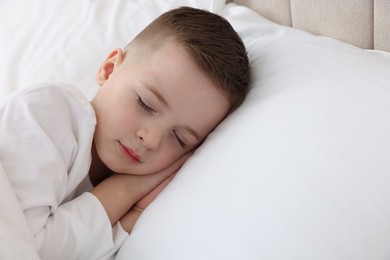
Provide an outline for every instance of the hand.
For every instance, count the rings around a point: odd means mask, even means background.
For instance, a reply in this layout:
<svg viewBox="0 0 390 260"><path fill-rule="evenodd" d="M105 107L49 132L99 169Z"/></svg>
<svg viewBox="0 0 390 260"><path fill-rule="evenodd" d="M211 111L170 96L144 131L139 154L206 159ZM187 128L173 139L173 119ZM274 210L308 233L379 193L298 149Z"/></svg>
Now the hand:
<svg viewBox="0 0 390 260"><path fill-rule="evenodd" d="M162 171L173 172L164 180L132 206L130 209L120 220L122 227L129 233L130 233L138 218L143 211L160 193L170 182L173 179L177 172L188 158L192 155L192 152L186 154L180 158L173 164L167 168Z"/></svg>

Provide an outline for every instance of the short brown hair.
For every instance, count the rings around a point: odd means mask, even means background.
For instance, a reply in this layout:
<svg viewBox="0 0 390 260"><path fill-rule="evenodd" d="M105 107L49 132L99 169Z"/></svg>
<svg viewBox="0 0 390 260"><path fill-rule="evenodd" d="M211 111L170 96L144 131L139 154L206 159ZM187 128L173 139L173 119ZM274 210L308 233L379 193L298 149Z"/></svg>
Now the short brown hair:
<svg viewBox="0 0 390 260"><path fill-rule="evenodd" d="M246 49L240 37L227 20L216 14L204 10L188 7L181 7L164 13L147 26L133 41L141 41L143 45L146 44L153 49L157 49L161 42L168 38L172 38L184 47L202 71L206 73L227 95L231 106L230 111L235 110L243 101L248 93L250 70Z"/></svg>

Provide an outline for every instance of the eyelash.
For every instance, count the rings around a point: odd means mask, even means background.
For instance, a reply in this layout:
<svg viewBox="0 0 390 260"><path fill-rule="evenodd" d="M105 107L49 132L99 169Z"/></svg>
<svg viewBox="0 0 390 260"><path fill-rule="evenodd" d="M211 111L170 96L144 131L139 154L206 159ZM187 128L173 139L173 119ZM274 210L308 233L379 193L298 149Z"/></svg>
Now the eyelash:
<svg viewBox="0 0 390 260"><path fill-rule="evenodd" d="M173 132L174 136L181 147L184 148L186 145L180 138L177 134L175 129L174 131L173 129Z"/></svg>
<svg viewBox="0 0 390 260"><path fill-rule="evenodd" d="M154 112L154 110L144 103L140 96L138 96L137 101L138 104L141 108L147 112Z"/></svg>

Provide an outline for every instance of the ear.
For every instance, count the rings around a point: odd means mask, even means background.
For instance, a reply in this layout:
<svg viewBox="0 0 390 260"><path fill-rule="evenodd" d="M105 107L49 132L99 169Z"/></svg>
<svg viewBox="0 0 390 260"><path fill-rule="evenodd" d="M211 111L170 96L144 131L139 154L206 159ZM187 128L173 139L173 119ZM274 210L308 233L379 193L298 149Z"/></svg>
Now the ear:
<svg viewBox="0 0 390 260"><path fill-rule="evenodd" d="M122 50L118 48L111 52L102 64L99 69L96 76L96 80L99 85L102 86L109 77L110 75L115 69L118 65L122 63L124 58L124 54Z"/></svg>

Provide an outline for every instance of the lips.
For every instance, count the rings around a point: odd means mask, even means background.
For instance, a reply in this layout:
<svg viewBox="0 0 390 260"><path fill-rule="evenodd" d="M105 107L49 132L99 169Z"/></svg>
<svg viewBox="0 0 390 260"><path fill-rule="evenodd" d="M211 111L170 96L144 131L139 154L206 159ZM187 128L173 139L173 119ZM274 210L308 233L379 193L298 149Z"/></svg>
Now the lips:
<svg viewBox="0 0 390 260"><path fill-rule="evenodd" d="M132 162L141 162L141 159L140 155L139 155L131 149L125 146L120 142L118 140L119 150L124 157L129 161Z"/></svg>

